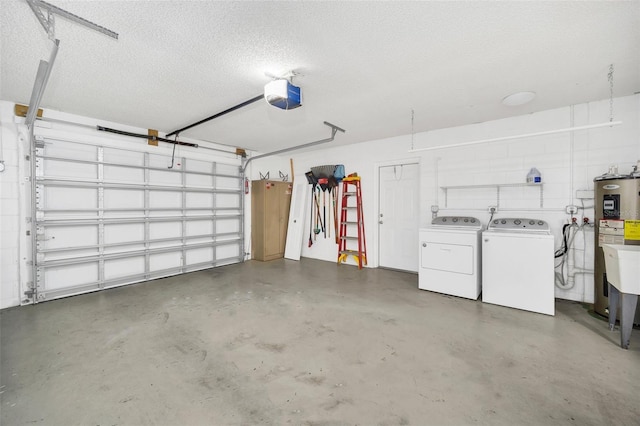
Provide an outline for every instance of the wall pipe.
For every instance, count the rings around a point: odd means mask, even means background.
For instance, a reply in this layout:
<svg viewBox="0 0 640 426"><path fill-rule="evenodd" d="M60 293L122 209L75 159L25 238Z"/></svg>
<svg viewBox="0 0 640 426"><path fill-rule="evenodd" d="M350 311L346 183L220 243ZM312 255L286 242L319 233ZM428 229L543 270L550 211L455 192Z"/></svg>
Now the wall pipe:
<svg viewBox="0 0 640 426"><path fill-rule="evenodd" d="M538 132L525 134L479 140L468 142L456 143L447 145L443 145L421 148L411 149L407 152L411 153L416 152L435 150L458 147L486 143L510 140L531 137L547 135L568 132L598 128L603 127L611 127L622 124L622 121L612 121L614 122L609 122L573 127Z"/></svg>

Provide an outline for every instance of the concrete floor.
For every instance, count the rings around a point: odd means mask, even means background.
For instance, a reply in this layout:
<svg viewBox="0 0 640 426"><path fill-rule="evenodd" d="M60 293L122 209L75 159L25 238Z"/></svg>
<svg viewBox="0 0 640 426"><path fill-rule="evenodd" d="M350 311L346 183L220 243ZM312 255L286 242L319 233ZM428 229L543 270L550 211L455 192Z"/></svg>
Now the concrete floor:
<svg viewBox="0 0 640 426"><path fill-rule="evenodd" d="M363 269L308 259L295 261L250 262L1 312L1 425L39 424L56 425L165 425L284 424L323 425L351 424L452 425L470 424L511 425L565 424L584 425L640 425L640 332L634 331L629 351L619 348L619 334L608 332L606 323L590 316L581 304L559 301L555 318L418 290L416 275L378 269Z"/></svg>

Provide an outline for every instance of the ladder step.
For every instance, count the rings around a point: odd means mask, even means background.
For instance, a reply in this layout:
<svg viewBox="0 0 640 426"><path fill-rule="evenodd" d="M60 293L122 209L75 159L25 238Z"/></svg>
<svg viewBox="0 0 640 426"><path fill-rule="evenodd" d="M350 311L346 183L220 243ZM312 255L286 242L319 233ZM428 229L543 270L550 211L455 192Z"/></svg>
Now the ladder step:
<svg viewBox="0 0 640 426"><path fill-rule="evenodd" d="M359 254L360 253L356 250L341 250L339 253L342 255L349 255L358 256Z"/></svg>
<svg viewBox="0 0 640 426"><path fill-rule="evenodd" d="M358 240L358 237L356 236L341 236L340 239L347 240Z"/></svg>

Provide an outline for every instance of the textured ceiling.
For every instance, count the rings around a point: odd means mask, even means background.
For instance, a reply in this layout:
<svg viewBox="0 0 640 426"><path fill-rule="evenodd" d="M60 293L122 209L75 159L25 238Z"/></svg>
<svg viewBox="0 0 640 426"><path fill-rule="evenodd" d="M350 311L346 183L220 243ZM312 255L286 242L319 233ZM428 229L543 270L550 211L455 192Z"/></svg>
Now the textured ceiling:
<svg viewBox="0 0 640 426"><path fill-rule="evenodd" d="M624 96L640 91L640 1L569 2L309 2L71 1L49 0L53 4L121 34L117 41L59 17L56 21L56 37L62 42L41 107L168 132L202 119L262 93L267 71L278 75L293 68L303 73L293 81L303 90L303 107L284 112L261 101L183 133L187 136L267 152L328 137L330 130L321 123L327 120L347 130L333 144L358 142L411 133L411 109L415 110L415 132L479 122L596 100L609 98L608 67L614 63L614 96ZM51 43L25 0L0 0L1 61L0 99L28 104L39 60L49 58ZM537 92L537 98L526 106L506 107L499 102L505 95L524 90Z"/></svg>

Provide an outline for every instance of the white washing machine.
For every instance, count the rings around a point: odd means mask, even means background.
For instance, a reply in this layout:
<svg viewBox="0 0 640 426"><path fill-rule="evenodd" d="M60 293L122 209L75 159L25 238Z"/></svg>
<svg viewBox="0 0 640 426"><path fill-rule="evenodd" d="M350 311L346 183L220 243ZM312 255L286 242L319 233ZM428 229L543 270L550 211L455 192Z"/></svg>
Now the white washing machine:
<svg viewBox="0 0 640 426"><path fill-rule="evenodd" d="M535 219L514 218L509 219L495 219L488 226L482 237L482 262L483 302L550 315L555 314L554 281L554 238L547 222Z"/></svg>
<svg viewBox="0 0 640 426"><path fill-rule="evenodd" d="M443 216L433 219L430 227L420 229L419 234L420 265L419 272L419 289L427 290L470 299L476 300L481 292L481 261L480 256L481 238L483 227L478 219L470 217Z"/></svg>

